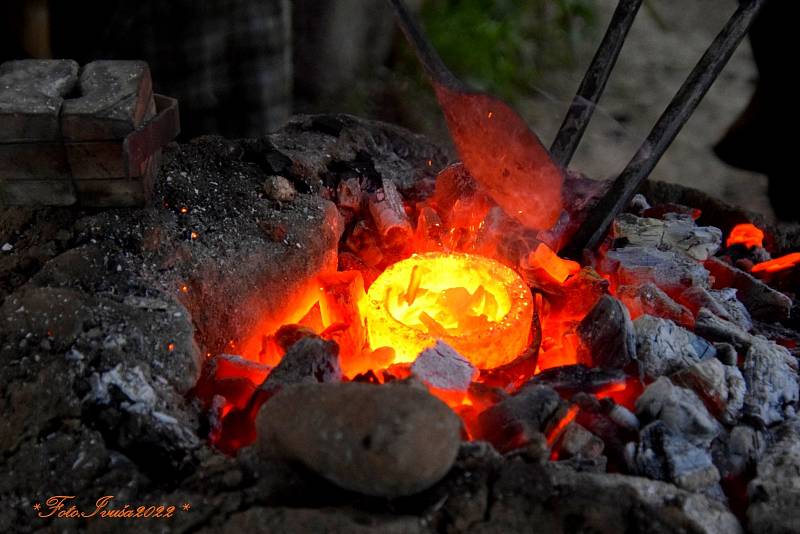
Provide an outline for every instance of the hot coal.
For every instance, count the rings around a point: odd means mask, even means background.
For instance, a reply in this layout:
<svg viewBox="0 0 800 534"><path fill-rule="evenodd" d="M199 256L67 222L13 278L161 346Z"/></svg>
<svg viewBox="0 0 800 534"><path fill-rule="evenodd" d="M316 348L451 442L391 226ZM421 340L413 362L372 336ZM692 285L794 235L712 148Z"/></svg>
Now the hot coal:
<svg viewBox="0 0 800 534"><path fill-rule="evenodd" d="M270 393L274 393L285 386L304 383L326 383L341 382L342 376L339 360L339 348L335 342L327 341L315 336L309 336L303 338L291 345L279 364L274 368L261 386L262 390Z"/></svg>
<svg viewBox="0 0 800 534"><path fill-rule="evenodd" d="M716 350L708 341L666 319L645 315L633 322L636 332L637 357L641 372L646 376L652 379L671 374L705 359L714 358Z"/></svg>
<svg viewBox="0 0 800 534"><path fill-rule="evenodd" d="M427 385L438 389L456 391L466 391L478 374L477 369L465 358L444 342L438 341L435 345L425 350L419 354L411 367L411 372Z"/></svg>
<svg viewBox="0 0 800 534"><path fill-rule="evenodd" d="M567 427L559 441L558 446L559 459L565 459L573 457L588 458L597 458L601 456L604 448L604 441L579 424L573 422Z"/></svg>
<svg viewBox="0 0 800 534"><path fill-rule="evenodd" d="M694 322L694 316L688 308L676 302L652 282L646 282L640 285L625 285L617 288L616 294L630 312L633 320L643 315L650 315L668 319L685 328L693 328Z"/></svg>
<svg viewBox="0 0 800 534"><path fill-rule="evenodd" d="M685 305L697 316L700 311L705 308L722 319L732 322L744 331L750 331L754 325L747 309L737 296L737 290L732 288L716 290L699 287L692 287L681 293L680 300Z"/></svg>
<svg viewBox="0 0 800 534"><path fill-rule="evenodd" d="M622 214L614 221L613 234L616 239L621 239L631 246L652 247L662 250L672 250L680 252L693 259L703 261L714 255L719 250L722 240L722 232L716 227L697 227L691 217L671 214L664 219L644 218L629 214Z"/></svg>
<svg viewBox="0 0 800 534"><path fill-rule="evenodd" d="M799 398L797 366L797 360L783 347L757 336L746 354L742 372L747 385L744 401L744 415L762 425L768 426L783 421L785 417L795 414Z"/></svg>
<svg viewBox="0 0 800 534"><path fill-rule="evenodd" d="M615 274L620 285L637 285L648 282L653 283L669 294L678 294L690 286L710 287L709 273L702 265L678 252L668 250L664 251L651 247L628 246L623 248L608 251L603 260L601 266L603 272Z"/></svg>
<svg viewBox="0 0 800 534"><path fill-rule="evenodd" d="M788 318L791 310L792 300L782 293L773 289L751 275L717 258L711 258L704 264L714 277L714 287L719 289L724 288L733 288L737 290L737 297L746 306L753 318L766 321L774 321Z"/></svg>
<svg viewBox="0 0 800 534"><path fill-rule="evenodd" d="M741 415L746 389L745 381L739 369L734 365L724 365L717 359L706 359L676 373L670 377L671 381L678 385L692 389L705 403L710 412L723 422L727 424L735 424Z"/></svg>
<svg viewBox="0 0 800 534"><path fill-rule="evenodd" d="M598 367L602 369L622 369L636 357L636 335L627 309L619 300L607 295L603 295L576 328L577 333L581 341L581 347L579 351L579 359L593 367Z"/></svg>
<svg viewBox="0 0 800 534"><path fill-rule="evenodd" d="M612 386L624 384L627 378L624 372L619 369L604 370L599 368L593 368L580 364L575 364L547 369L533 376L528 383L547 386L553 388L565 397L570 397L576 393L582 392L589 393L596 393Z"/></svg>

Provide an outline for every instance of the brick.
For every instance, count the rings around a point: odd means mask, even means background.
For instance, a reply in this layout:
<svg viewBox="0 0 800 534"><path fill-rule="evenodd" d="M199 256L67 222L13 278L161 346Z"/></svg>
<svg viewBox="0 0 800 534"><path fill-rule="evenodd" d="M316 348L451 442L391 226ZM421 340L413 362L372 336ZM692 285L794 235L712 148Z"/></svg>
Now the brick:
<svg viewBox="0 0 800 534"><path fill-rule="evenodd" d="M146 160L146 166L141 176L112 178L74 180L75 188L79 205L87 207L137 207L146 205L151 197L154 177L157 172L160 161L161 151L159 150Z"/></svg>
<svg viewBox="0 0 800 534"><path fill-rule="evenodd" d="M80 141L122 139L155 114L151 77L147 63L140 61L101 60L86 64L81 71L78 86L81 97L65 100L61 115L61 131L65 140Z"/></svg>
<svg viewBox="0 0 800 534"><path fill-rule="evenodd" d="M0 143L27 141L55 140L60 137L59 115L64 98L74 87L78 78L78 64L70 60L19 60L6 62L0 65Z"/></svg>
<svg viewBox="0 0 800 534"><path fill-rule="evenodd" d="M66 206L75 204L77 199L75 189L71 181L61 179L21 180L0 179L0 204L6 206Z"/></svg>
<svg viewBox="0 0 800 534"><path fill-rule="evenodd" d="M34 179L38 180L45 179L70 179L72 175L65 148L61 143L48 142L44 143L16 143L0 144L0 178L17 180Z"/></svg>
<svg viewBox="0 0 800 534"><path fill-rule="evenodd" d="M78 180L89 179L119 178L129 176L122 141L96 141L94 142L73 142L65 144L66 155L73 177Z"/></svg>

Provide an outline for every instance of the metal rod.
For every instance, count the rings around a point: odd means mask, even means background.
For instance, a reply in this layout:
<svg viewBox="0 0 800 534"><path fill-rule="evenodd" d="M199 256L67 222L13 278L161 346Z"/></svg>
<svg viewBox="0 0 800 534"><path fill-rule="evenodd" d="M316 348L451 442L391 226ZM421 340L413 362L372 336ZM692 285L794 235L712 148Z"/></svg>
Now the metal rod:
<svg viewBox="0 0 800 534"><path fill-rule="evenodd" d="M427 73L435 82L458 91L469 91L468 87L451 72L446 66L427 38L419 25L409 11L403 0L389 0L395 11L400 27Z"/></svg>
<svg viewBox="0 0 800 534"><path fill-rule="evenodd" d="M597 51L585 75L550 149L551 156L562 167L568 166L579 144L590 121L597 103L603 93L629 31L644 0L620 0Z"/></svg>
<svg viewBox="0 0 800 534"><path fill-rule="evenodd" d="M567 244L560 252L564 256L580 259L585 249L594 250L602 242L611 223L624 208L646 179L694 111L730 58L740 42L747 33L757 15L768 0L751 0L742 4L734 13L690 74L657 122L646 139L626 167L614 181L606 194L591 207L586 218Z"/></svg>

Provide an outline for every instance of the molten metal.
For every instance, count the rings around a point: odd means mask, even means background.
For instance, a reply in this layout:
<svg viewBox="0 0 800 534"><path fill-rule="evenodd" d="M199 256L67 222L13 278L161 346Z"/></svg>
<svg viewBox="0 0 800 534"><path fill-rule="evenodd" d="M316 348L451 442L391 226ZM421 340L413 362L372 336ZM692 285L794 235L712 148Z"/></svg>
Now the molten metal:
<svg viewBox="0 0 800 534"><path fill-rule="evenodd" d="M433 345L437 339L448 343L478 368L489 369L510 362L527 347L532 313L532 296L523 280L510 268L484 257L466 254L424 253L393 264L375 280L368 292L367 324L369 344L373 348L387 346L395 349L395 363L413 361L422 350Z"/></svg>

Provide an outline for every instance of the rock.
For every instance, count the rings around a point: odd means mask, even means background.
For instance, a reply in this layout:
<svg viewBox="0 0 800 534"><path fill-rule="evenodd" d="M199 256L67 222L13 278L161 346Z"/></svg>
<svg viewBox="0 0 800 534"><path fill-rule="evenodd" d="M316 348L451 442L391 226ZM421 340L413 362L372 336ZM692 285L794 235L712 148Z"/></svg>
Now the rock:
<svg viewBox="0 0 800 534"><path fill-rule="evenodd" d="M431 387L438 389L456 391L466 391L478 374L478 370L465 358L444 342L438 340L435 345L421 352L411 366L411 372L426 384Z"/></svg>
<svg viewBox="0 0 800 534"><path fill-rule="evenodd" d="M751 275L717 258L710 258L704 264L714 278L714 287L719 289L726 288L737 288L737 296L746 306L753 318L766 321L774 321L789 318L792 304L791 298L773 289Z"/></svg>
<svg viewBox="0 0 800 534"><path fill-rule="evenodd" d="M374 496L391 497L414 494L430 487L442 478L454 463L460 444L460 419L443 403L423 390L404 383L393 383L381 386L359 383L303 384L283 389L264 405L257 418L258 446L262 454L296 460L343 488Z"/></svg>
<svg viewBox="0 0 800 534"><path fill-rule="evenodd" d="M714 357L716 350L710 343L691 332L678 326L673 321L646 315L639 318L633 323L636 331L637 358L639 362L641 372L651 379L670 374L706 359Z"/></svg>
<svg viewBox="0 0 800 534"><path fill-rule="evenodd" d="M690 217L672 217L665 220L639 217L628 213L620 215L614 222L613 233L615 238L626 240L628 244L635 246L652 247L662 250L671 250L679 252L695 260L704 261L715 254L720 248L722 240L722 232L716 227L698 227Z"/></svg>
<svg viewBox="0 0 800 534"><path fill-rule="evenodd" d="M306 383L322 383L341 382L342 374L339 362L339 348L335 342L327 341L315 336L308 336L303 338L291 345L279 363L270 373L260 389L273 393L285 386Z"/></svg>
<svg viewBox="0 0 800 534"><path fill-rule="evenodd" d="M621 286L617 289L616 294L630 312L632 318L636 319L643 315L650 315L668 319L686 328L692 328L694 324L694 318L691 311L683 305L677 303L652 282L647 282L640 285L630 286Z"/></svg>
<svg viewBox="0 0 800 534"><path fill-rule="evenodd" d="M506 462L499 472L493 488L492 500L485 521L472 527L469 532L482 534L530 531L533 524L539 532L583 532L595 529L604 532L646 532L663 534L680 532L740 534L743 530L736 518L724 505L699 494L688 492L669 484L644 478L610 473L579 472L558 463L549 463L543 467L519 462Z"/></svg>
<svg viewBox="0 0 800 534"><path fill-rule="evenodd" d="M726 424L735 424L741 414L746 390L745 380L737 367L724 365L717 359L712 358L697 363L672 375L670 379L677 385L690 388L704 401L709 411Z"/></svg>
<svg viewBox="0 0 800 534"><path fill-rule="evenodd" d="M297 191L290 181L282 176L271 176L266 179L263 186L264 192L270 199L281 202L291 202L297 197Z"/></svg>
<svg viewBox="0 0 800 534"><path fill-rule="evenodd" d="M685 290L680 296L681 302L688 306L692 313L698 315L701 309L705 308L724 320L732 322L744 330L749 332L753 327L752 319L744 304L737 299L737 290L733 288L726 288L717 290L693 287Z"/></svg>
<svg viewBox="0 0 800 534"><path fill-rule="evenodd" d="M619 285L638 285L648 282L652 282L667 293L671 295L679 294L688 287L694 286L709 287L709 273L701 264L674 251L664 251L651 247L630 246L619 249L608 251L602 261L601 266L602 272L616 275Z"/></svg>
<svg viewBox="0 0 800 534"><path fill-rule="evenodd" d="M761 425L768 426L781 421L788 415L795 412L798 401L798 376L796 370L796 362L787 349L763 338L756 336L754 343L746 353L743 370L743 375L747 385L747 391L744 400L744 415Z"/></svg>
<svg viewBox="0 0 800 534"><path fill-rule="evenodd" d="M619 369L623 368L636 357L636 339L633 326L627 309L619 300L604 294L577 327L577 333L580 339L579 359L593 367L599 367L603 369Z"/></svg>
<svg viewBox="0 0 800 534"><path fill-rule="evenodd" d="M567 409L566 404L552 388L545 386L529 385L524 387L516 394L490 407L479 415L477 429L475 438L488 441L494 445L497 450L504 453L523 446L529 441L540 434L544 434L563 417Z"/></svg>
<svg viewBox="0 0 800 534"><path fill-rule="evenodd" d="M795 418L781 426L776 433L778 439L768 450L757 466L756 476L748 485L748 493L751 503L747 511L749 527L753 532L764 533L795 533L800 523L800 419Z"/></svg>
<svg viewBox="0 0 800 534"><path fill-rule="evenodd" d="M636 402L636 415L645 423L656 420L661 420L669 429L685 438L695 445L707 447L711 442L721 431L721 426L710 414L699 397L691 390L676 386L666 377L661 377L646 388Z"/></svg>
<svg viewBox="0 0 800 534"><path fill-rule="evenodd" d="M691 491L699 491L719 483L720 475L712 460L711 454L705 449L694 445L681 435L673 431L662 421L654 421L642 430L639 443L631 447L630 468L636 474L657 480L669 481L684 489Z"/></svg>

